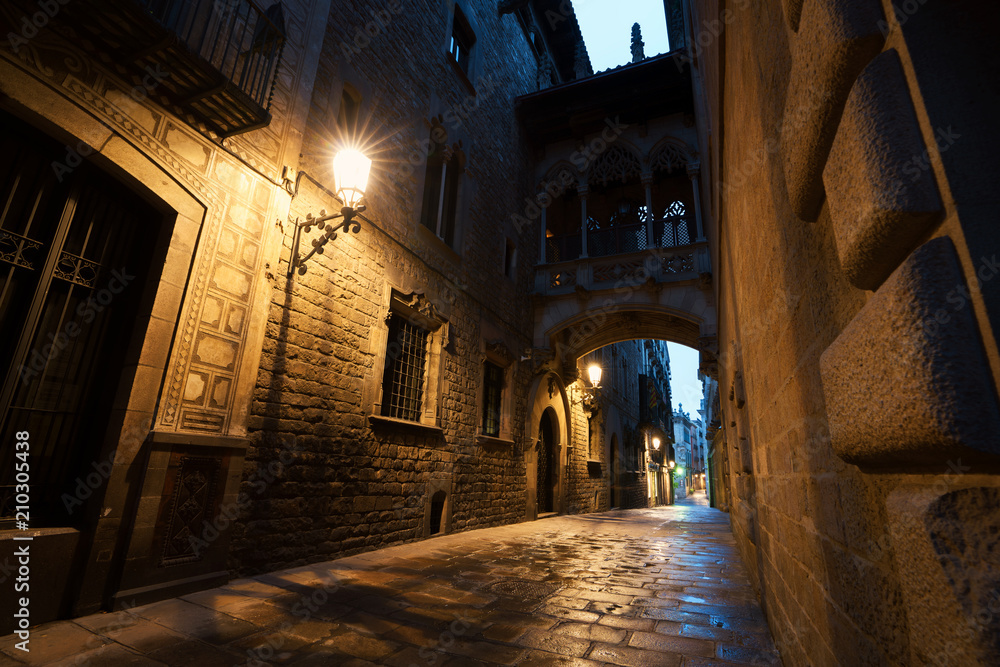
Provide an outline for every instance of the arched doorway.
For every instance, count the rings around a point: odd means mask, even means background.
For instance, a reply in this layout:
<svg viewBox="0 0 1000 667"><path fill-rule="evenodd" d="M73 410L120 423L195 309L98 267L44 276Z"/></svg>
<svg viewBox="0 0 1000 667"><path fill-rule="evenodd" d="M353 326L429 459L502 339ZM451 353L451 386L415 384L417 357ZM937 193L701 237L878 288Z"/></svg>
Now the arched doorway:
<svg viewBox="0 0 1000 667"><path fill-rule="evenodd" d="M539 423L537 478L537 514L555 512L556 504L556 487L558 480L558 460L555 431L555 427L551 410L546 410L543 414Z"/></svg>

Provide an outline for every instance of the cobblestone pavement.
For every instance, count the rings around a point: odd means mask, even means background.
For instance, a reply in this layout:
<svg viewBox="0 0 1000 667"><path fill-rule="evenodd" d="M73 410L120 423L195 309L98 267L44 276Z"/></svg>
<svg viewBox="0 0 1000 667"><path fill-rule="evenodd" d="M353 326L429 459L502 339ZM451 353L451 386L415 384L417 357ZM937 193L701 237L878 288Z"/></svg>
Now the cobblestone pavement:
<svg viewBox="0 0 1000 667"><path fill-rule="evenodd" d="M455 665L625 665L780 664L766 622L752 592L730 532L727 515L708 507L702 493L671 507L555 517L532 522L444 536L333 561L234 581L226 586L124 611L46 624L32 631L29 655L15 649L13 635L0 639L1 663L10 664L119 666L146 665L245 665L445 667Z"/></svg>

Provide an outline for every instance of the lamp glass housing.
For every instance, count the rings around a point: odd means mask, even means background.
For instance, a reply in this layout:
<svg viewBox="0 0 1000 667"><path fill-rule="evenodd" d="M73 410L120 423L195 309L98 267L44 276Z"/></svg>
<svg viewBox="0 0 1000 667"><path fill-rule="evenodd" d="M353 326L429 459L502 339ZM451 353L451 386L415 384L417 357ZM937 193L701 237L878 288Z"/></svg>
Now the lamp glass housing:
<svg viewBox="0 0 1000 667"><path fill-rule="evenodd" d="M671 460L670 460L668 464L669 469L670 468L674 468L675 465L675 461Z"/></svg>
<svg viewBox="0 0 1000 667"><path fill-rule="evenodd" d="M356 208L358 204L364 195L366 189L372 161L359 151L355 149L344 149L333 158L336 195L344 202L347 207Z"/></svg>
<svg viewBox="0 0 1000 667"><path fill-rule="evenodd" d="M660 446L661 442L661 441L659 437L652 437L652 442L654 450L658 450Z"/></svg>
<svg viewBox="0 0 1000 667"><path fill-rule="evenodd" d="M588 375L591 383L593 387L598 388L602 374L602 368L596 364L592 364L588 369Z"/></svg>

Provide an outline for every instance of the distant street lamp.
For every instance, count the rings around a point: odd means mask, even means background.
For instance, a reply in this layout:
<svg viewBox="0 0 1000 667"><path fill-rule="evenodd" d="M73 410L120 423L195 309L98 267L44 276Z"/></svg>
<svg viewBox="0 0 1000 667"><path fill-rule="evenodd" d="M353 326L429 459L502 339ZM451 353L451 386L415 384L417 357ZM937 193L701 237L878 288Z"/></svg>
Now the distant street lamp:
<svg viewBox="0 0 1000 667"><path fill-rule="evenodd" d="M344 204L339 213L328 214L325 209L320 211L318 217L309 212L305 220L296 219L287 277L291 278L297 270L300 275L304 275L307 268L304 264L315 254L323 254L326 243L337 238L338 231L358 233L361 227L355 218L372 222L360 214L367 209L360 202L364 196L370 172L372 161L356 149L345 149L336 155L333 160L334 170L335 194ZM314 225L319 229L326 229L325 233L312 241L312 250L304 257L299 257L299 248L302 231L309 233ZM342 222L329 225L327 223L342 217Z"/></svg>
<svg viewBox="0 0 1000 667"><path fill-rule="evenodd" d="M600 388L599 387L600 380L602 376L602 368L596 364L592 364L588 369L588 375L591 383L594 389Z"/></svg>

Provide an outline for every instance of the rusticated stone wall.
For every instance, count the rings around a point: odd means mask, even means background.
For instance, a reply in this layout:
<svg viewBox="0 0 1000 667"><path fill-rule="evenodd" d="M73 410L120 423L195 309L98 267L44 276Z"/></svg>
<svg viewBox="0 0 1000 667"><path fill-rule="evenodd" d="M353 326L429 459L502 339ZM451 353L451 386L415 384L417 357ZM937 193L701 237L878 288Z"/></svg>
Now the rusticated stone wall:
<svg viewBox="0 0 1000 667"><path fill-rule="evenodd" d="M985 3L932 1L895 4L875 1L694 2L696 31L712 22L725 27L724 41L705 31L699 42L700 74L709 93L700 129L722 139L714 144L710 240L718 252L719 371L724 447L733 530L787 664L992 664L1000 660L995 499L998 485L998 429L995 253L1000 247L995 222L998 136L993 121L999 96L978 83L998 76L998 55L987 47L998 11Z"/></svg>
<svg viewBox="0 0 1000 667"><path fill-rule="evenodd" d="M508 222L529 192L529 157L513 113L513 98L535 89L535 61L515 16L498 16L493 2L460 3L476 33L475 71L465 80L444 51L451 28L450 3L407 1L388 3L333 3L320 58L292 216L340 207L318 184L333 186L329 161L340 139L335 130L345 84L360 97L362 141L375 161L368 190L366 218L359 233L342 234L309 263L306 275L286 279L291 227L285 228L285 248L274 272L272 304L251 419L251 439L242 488L246 503L235 532L232 568L244 572L263 571L426 537L431 533L432 498L444 492L442 533L524 520L526 480L523 426L532 367L519 359L531 342L529 293L537 231L513 228ZM392 293L414 298L445 323L440 372L437 415L421 428L376 418L386 351L386 317ZM427 140L435 120L447 134L447 143L465 156L455 245L450 248L419 224ZM481 438L483 358L490 358L506 368L504 423L500 438ZM504 254L509 239L518 253L512 276L504 275ZM353 39L371 20L374 26L366 39ZM318 231L303 235L305 248Z"/></svg>

